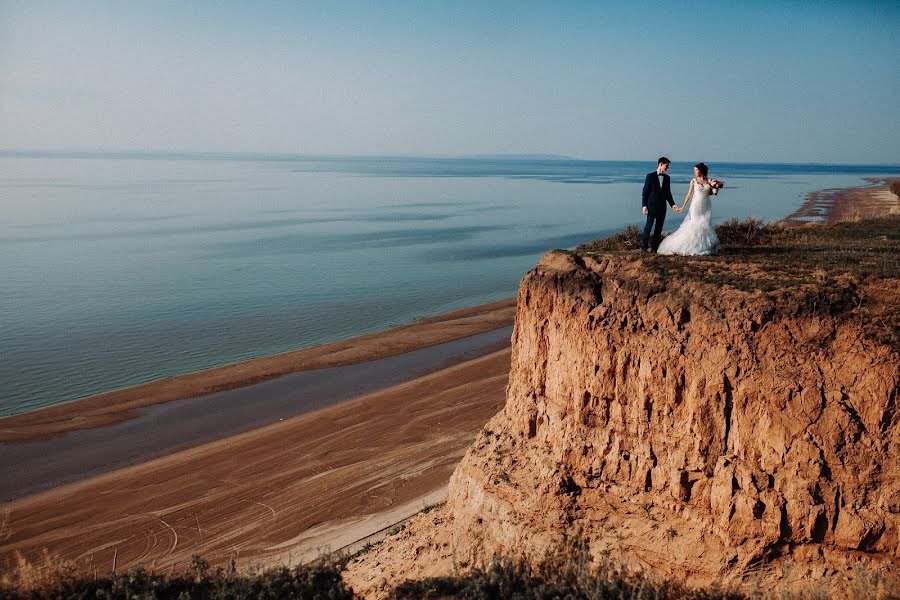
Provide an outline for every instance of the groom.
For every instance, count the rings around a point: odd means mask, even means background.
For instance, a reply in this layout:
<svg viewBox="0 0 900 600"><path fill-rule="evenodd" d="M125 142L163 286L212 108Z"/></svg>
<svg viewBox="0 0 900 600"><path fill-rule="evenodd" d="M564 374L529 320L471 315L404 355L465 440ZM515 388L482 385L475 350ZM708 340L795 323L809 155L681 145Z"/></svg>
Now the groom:
<svg viewBox="0 0 900 600"><path fill-rule="evenodd" d="M658 158L658 165L656 171L647 174L642 193L642 212L647 217L641 240L641 252L647 252L651 229L653 229L652 252L656 252L661 240L661 233L666 214L666 202L675 209L675 204L670 187L670 178L666 173L670 164L670 160L665 156Z"/></svg>

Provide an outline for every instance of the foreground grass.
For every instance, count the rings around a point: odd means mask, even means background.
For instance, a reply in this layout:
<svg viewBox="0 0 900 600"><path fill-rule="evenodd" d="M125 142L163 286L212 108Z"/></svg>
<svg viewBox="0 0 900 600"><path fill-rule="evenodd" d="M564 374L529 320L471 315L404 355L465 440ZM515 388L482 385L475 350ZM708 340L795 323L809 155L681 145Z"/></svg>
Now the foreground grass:
<svg viewBox="0 0 900 600"><path fill-rule="evenodd" d="M578 537L564 542L547 553L538 565L502 557L484 569L476 569L450 576L403 582L387 593L392 600L445 599L491 600L513 598L522 600L555 599L586 600L824 600L831 598L849 598L857 600L886 600L900 598L900 586L896 580L874 572L858 572L853 585L832 596L827 581L814 582L800 592L740 591L720 587L690 588L681 582L623 568L606 561L596 562L582 538ZM344 582L341 573L349 558L324 557L310 564L290 569L285 567L239 574L234 567L211 569L208 562L195 556L190 570L184 573L156 574L137 567L125 573L96 577L76 573L71 564L59 562L37 566L21 561L17 570L0 578L0 600L172 599L184 600L299 599L342 600L360 598Z"/></svg>
<svg viewBox="0 0 900 600"><path fill-rule="evenodd" d="M165 574L149 572L141 566L120 574L114 573L98 577L78 573L71 563L57 562L34 565L20 560L17 568L0 581L0 600L25 600L150 599L205 600L255 599L262 600L295 599L351 600L357 597L344 582L341 575L342 562L330 560L323 560L291 569L284 567L261 571L252 570L243 574L238 573L233 564L227 569L210 569L209 563L200 557L194 557L190 572Z"/></svg>
<svg viewBox="0 0 900 600"><path fill-rule="evenodd" d="M503 598L515 598L523 600L560 598L594 600L633 599L676 600L743 600L749 597L741 593L724 590L714 587L696 590L674 581L654 578L644 573L628 571L606 562L595 565L585 542L576 538L549 552L540 564L533 566L521 560L501 559L494 561L486 570L476 569L462 575L405 582L394 589L391 598L398 600L461 598L483 600Z"/></svg>
<svg viewBox="0 0 900 600"><path fill-rule="evenodd" d="M677 580L657 577L650 573L628 569L605 560L596 562L582 536L576 534L549 551L538 565L532 565L522 560L496 559L487 569L474 569L464 574L404 582L392 590L391 600L462 598L476 600L511 598L522 600L556 599L579 600L825 600L832 598L848 598L854 600L891 600L900 598L900 582L879 572L857 571L853 584L832 595L827 580L811 582L803 590L792 592L767 590L761 583L745 591L713 585L702 588L692 588Z"/></svg>

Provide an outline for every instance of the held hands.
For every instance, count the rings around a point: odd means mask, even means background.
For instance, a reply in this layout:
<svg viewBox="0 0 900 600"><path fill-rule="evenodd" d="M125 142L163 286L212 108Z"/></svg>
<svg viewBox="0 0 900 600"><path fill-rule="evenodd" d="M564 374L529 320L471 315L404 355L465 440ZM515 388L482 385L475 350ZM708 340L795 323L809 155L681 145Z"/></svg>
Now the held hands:
<svg viewBox="0 0 900 600"><path fill-rule="evenodd" d="M642 214L646 216L648 213L648 209L645 205L643 208L642 206Z"/></svg>

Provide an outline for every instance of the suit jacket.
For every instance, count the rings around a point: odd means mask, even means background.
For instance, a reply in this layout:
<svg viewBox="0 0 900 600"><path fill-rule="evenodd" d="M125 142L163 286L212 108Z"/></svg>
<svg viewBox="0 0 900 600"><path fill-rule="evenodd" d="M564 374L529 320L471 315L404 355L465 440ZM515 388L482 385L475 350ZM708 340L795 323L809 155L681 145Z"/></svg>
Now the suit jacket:
<svg viewBox="0 0 900 600"><path fill-rule="evenodd" d="M665 212L665 206L662 202L666 202L674 208L675 204L671 191L670 184L670 178L667 174L663 174L663 181L661 186L658 175L655 171L647 174L643 188L642 195L642 207L648 207L648 212L661 211Z"/></svg>

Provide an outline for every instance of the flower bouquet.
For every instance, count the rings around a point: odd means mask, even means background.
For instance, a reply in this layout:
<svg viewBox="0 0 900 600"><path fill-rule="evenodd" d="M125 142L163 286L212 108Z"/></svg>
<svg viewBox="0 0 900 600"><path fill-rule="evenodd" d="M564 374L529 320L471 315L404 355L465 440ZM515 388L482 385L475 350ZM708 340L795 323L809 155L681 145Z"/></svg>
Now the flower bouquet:
<svg viewBox="0 0 900 600"><path fill-rule="evenodd" d="M712 194L717 195L719 190L725 186L725 182L721 180L717 179L710 180L710 184L712 188Z"/></svg>

